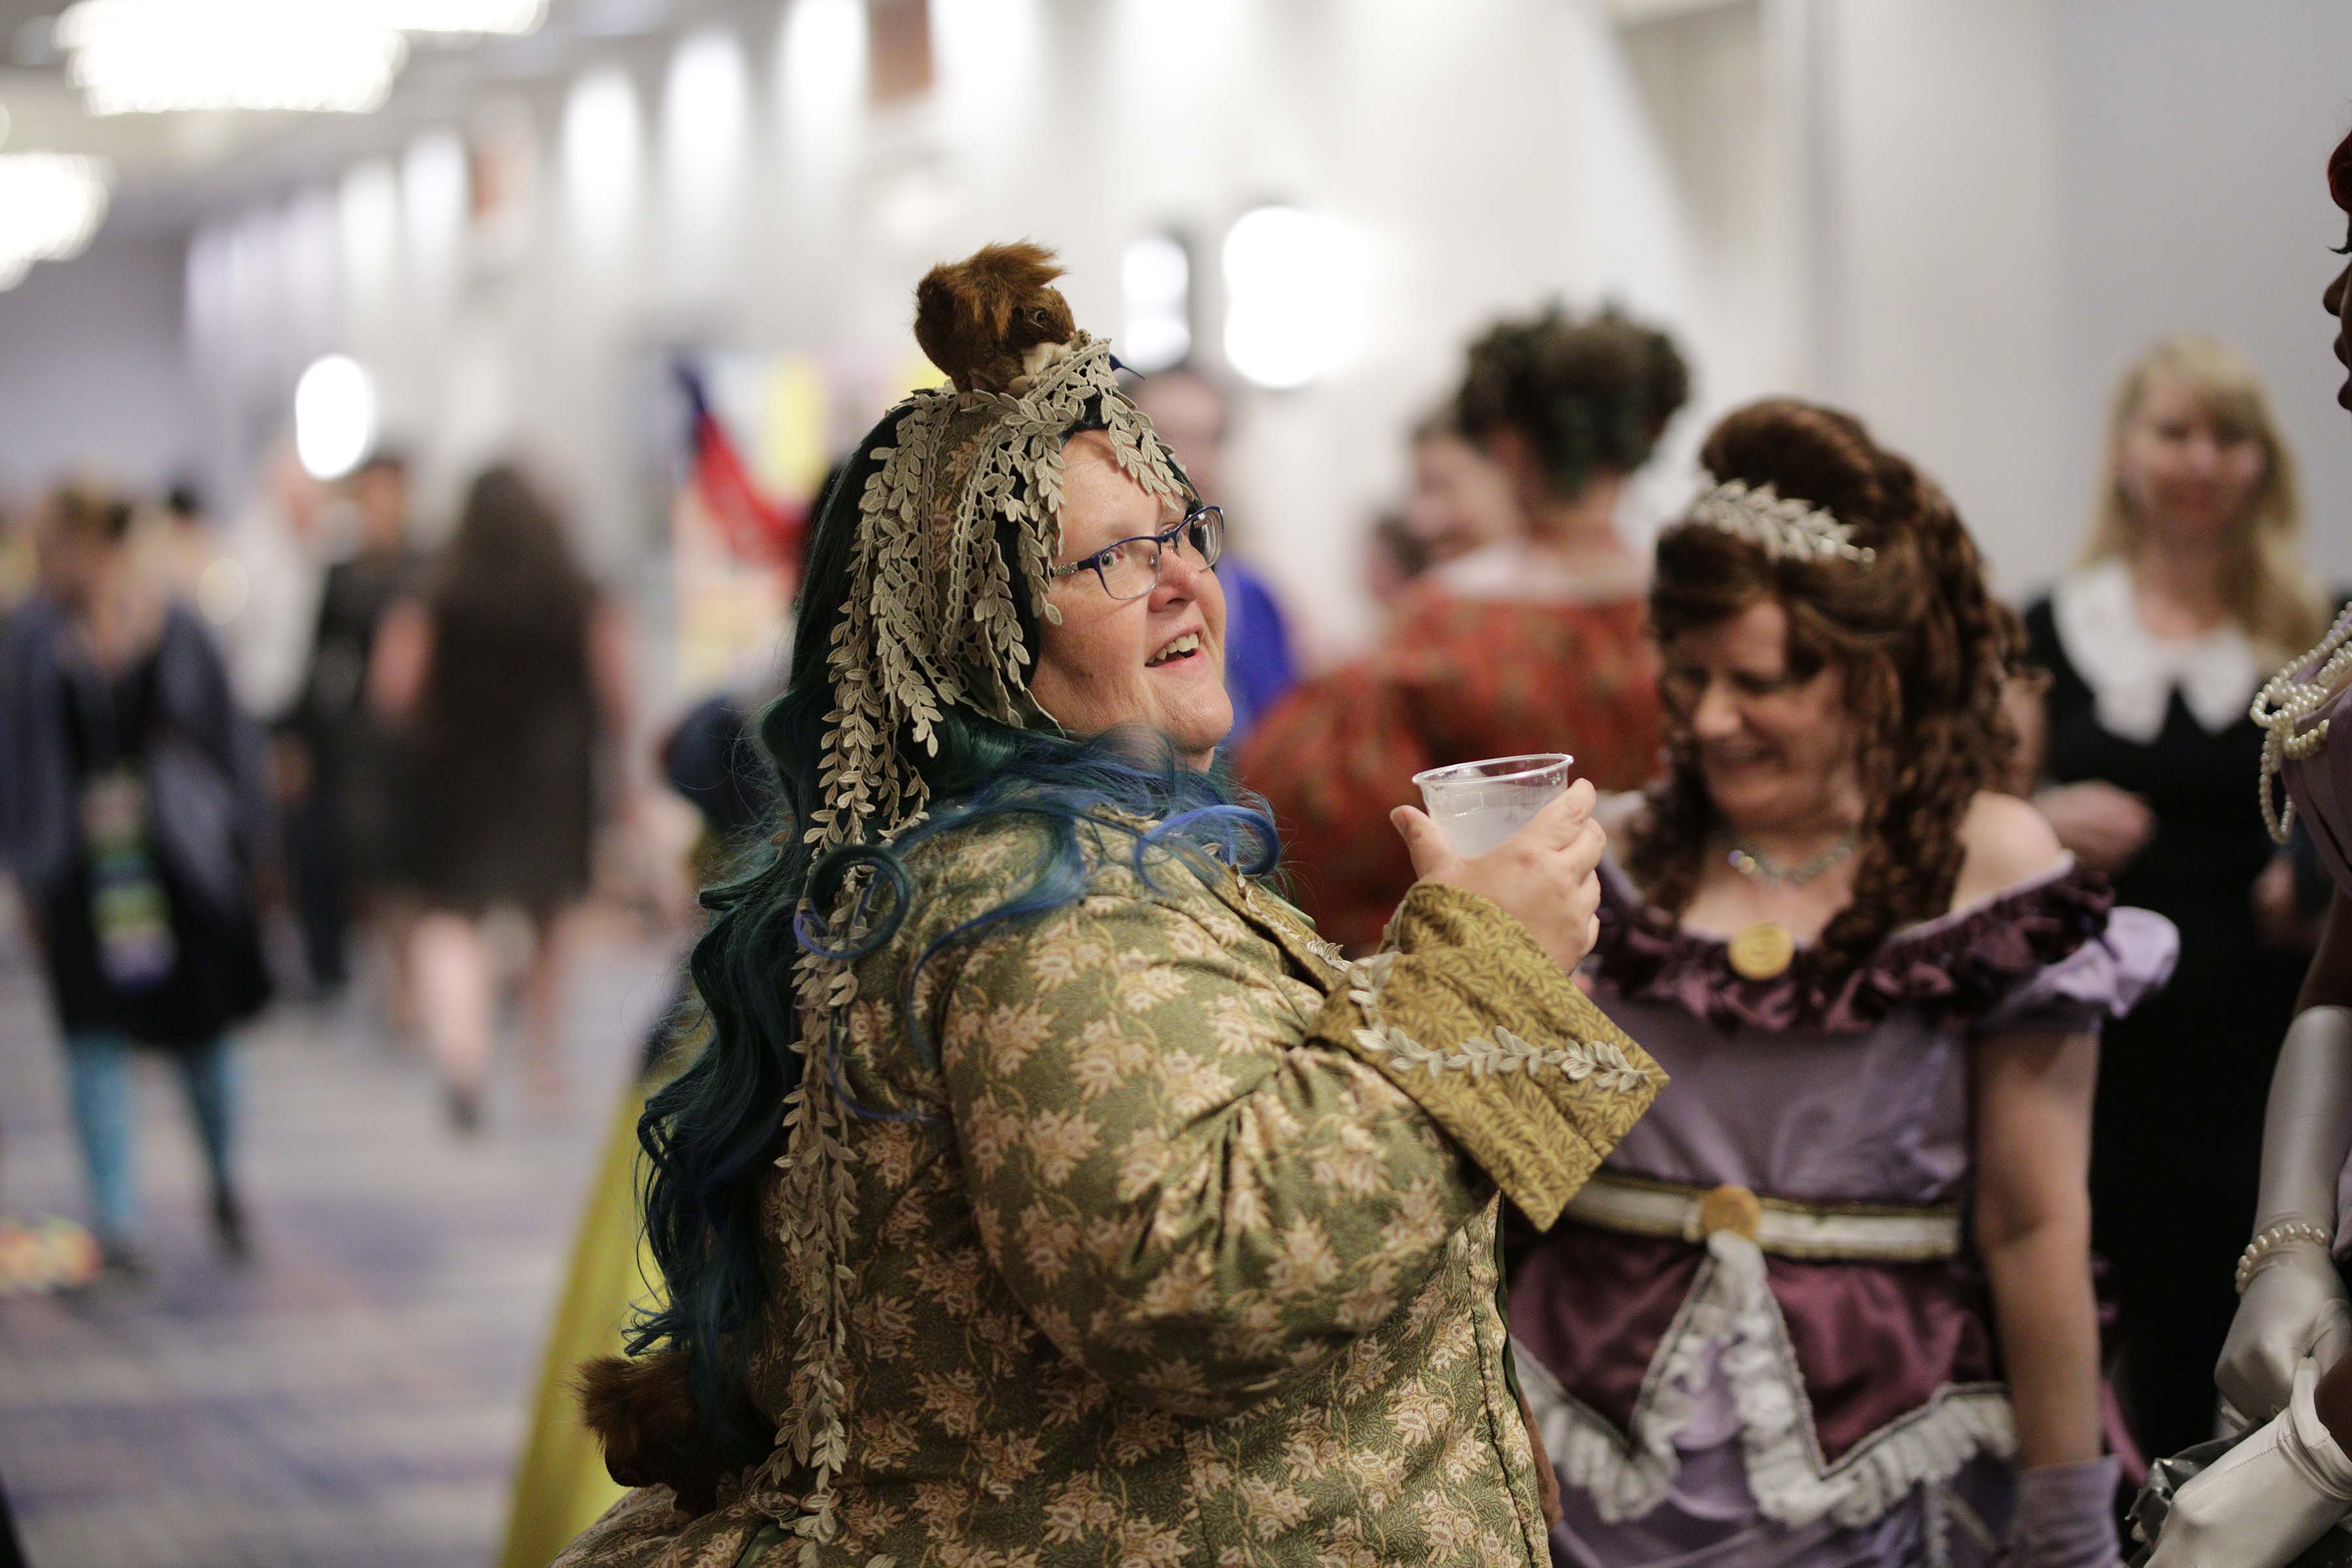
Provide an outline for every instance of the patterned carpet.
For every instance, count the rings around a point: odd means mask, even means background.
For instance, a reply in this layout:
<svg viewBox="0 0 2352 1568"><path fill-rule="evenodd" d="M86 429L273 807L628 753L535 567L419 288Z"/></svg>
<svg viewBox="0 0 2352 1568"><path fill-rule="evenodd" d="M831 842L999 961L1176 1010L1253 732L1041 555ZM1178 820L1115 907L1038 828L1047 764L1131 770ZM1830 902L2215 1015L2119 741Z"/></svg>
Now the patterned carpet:
<svg viewBox="0 0 2352 1568"><path fill-rule="evenodd" d="M141 1081L142 1189L154 1270L149 1281L62 1297L0 1301L0 1468L33 1568L478 1568L496 1552L544 1326L612 1100L635 1066L642 1028L665 999L667 953L637 938L609 933L584 940L572 980L572 1092L562 1112L531 1112L507 1081L494 1088L485 1134L463 1142L446 1127L431 1074L358 1016L282 1006L246 1034L242 1162L257 1257L238 1267L213 1256L198 1152L165 1063L146 1061ZM84 1215L79 1159L65 1118L59 1056L36 977L0 913L0 1207Z"/></svg>

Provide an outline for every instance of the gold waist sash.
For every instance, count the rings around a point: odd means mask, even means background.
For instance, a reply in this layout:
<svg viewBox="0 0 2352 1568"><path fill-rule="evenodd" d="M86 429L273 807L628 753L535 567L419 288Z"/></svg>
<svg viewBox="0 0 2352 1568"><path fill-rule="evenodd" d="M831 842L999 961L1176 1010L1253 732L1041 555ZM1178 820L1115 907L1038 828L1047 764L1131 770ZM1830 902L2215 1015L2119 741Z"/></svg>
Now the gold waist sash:
<svg viewBox="0 0 2352 1568"><path fill-rule="evenodd" d="M1756 1194L1744 1186L1727 1184L1708 1188L1604 1173L1595 1174L1568 1204L1564 1215L1602 1230L1702 1243L1719 1232L1741 1236L1767 1253L1793 1258L1864 1261L1923 1261L1952 1258L1961 1250L1962 1225L1958 1205L1922 1206L1809 1204Z"/></svg>

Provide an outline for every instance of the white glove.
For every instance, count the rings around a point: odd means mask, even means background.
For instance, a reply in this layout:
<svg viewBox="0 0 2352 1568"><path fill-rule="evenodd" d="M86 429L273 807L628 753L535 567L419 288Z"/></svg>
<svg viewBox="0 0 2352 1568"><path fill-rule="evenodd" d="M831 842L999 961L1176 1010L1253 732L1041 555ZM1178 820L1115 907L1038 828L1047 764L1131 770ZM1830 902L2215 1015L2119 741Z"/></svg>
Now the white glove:
<svg viewBox="0 0 2352 1568"><path fill-rule="evenodd" d="M2296 1371L2287 1408L2182 1487L2162 1528L2161 1536L2145 1568L2284 1568L2352 1510L2352 1462L2318 1419L2313 1399L2318 1372L2306 1361Z"/></svg>
<svg viewBox="0 0 2352 1568"><path fill-rule="evenodd" d="M2306 1360L2326 1368L2352 1349L2352 1300L2332 1258L2315 1244L2293 1243L2265 1260L2252 1278L2232 1321L2214 1377L2223 1398L2251 1424L2263 1422L2286 1406L2298 1366Z"/></svg>

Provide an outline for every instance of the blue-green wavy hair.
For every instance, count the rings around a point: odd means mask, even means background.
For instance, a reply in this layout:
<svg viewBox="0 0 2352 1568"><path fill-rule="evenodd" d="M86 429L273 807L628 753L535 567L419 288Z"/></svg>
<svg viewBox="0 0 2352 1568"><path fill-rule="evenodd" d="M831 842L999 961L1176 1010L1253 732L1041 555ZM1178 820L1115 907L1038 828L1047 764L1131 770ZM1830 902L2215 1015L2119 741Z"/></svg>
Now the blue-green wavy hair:
<svg viewBox="0 0 2352 1568"><path fill-rule="evenodd" d="M753 1464L771 1451L774 1428L755 1408L746 1377L764 1288L759 1248L762 1187L780 1152L784 1100L802 1075L794 964L803 950L856 958L887 943L923 893L900 857L920 841L994 820L1022 816L1045 827L1045 847L1025 879L999 904L930 943L901 982L907 994L923 962L987 929L1039 917L1080 898L1091 873L1089 822L1128 843L1134 863L1217 876L1210 853L1253 877L1271 873L1280 852L1271 817L1218 766L1205 772L1181 766L1163 740L1121 733L1088 738L1010 728L959 708L947 710L935 755L916 751L934 807L929 818L888 845L851 845L817 857L802 840L800 826L819 804L818 766L828 716L838 708L826 655L848 595L859 500L896 428L894 416L879 424L821 498L799 605L790 682L754 726L779 782L778 819L740 856L733 877L702 895L712 919L688 961L707 1039L693 1063L650 1099L639 1123L646 1239L661 1272L662 1297L640 1310L628 1337L632 1354L667 1347L685 1353L705 1434L733 1462ZM822 917L854 868L869 868L872 892L854 936L828 931ZM1037 648L1036 605L1019 605L1025 647ZM835 1066L821 1049L806 1060L829 1073ZM866 1110L843 1097L851 1115L909 1115ZM930 1043L916 1038L909 1046L928 1060ZM1141 833L1118 816L1157 824Z"/></svg>

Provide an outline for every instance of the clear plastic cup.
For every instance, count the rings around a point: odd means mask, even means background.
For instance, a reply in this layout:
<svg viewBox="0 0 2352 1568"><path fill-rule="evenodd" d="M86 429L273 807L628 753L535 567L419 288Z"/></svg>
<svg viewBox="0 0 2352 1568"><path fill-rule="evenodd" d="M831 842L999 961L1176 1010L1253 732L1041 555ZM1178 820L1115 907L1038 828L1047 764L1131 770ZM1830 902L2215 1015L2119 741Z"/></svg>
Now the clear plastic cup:
<svg viewBox="0 0 2352 1568"><path fill-rule="evenodd" d="M1477 761L1424 771L1413 776L1428 812L1457 853L1466 857L1486 853L1518 829L1569 787L1573 757L1560 753L1538 753Z"/></svg>

